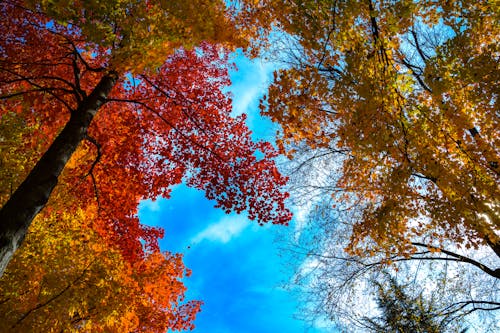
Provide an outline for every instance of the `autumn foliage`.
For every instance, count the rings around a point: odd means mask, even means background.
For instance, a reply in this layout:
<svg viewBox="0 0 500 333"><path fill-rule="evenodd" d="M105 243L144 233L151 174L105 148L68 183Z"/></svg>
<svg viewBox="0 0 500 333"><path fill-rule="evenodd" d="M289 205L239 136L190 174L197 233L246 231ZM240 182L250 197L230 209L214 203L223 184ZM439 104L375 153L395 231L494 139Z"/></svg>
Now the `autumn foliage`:
<svg viewBox="0 0 500 333"><path fill-rule="evenodd" d="M199 301L183 302L184 286L181 279L190 274L183 264L181 255L154 251L133 262L127 261L119 251L111 246L92 229L97 216L96 206L68 211L66 207L55 204L43 211L33 224L22 248L18 251L1 280L0 288L1 300L0 307L1 319L0 330L7 332L26 332L34 329L45 332L74 331L109 332L164 332L168 329L177 330L193 328L193 320L201 305ZM64 193L64 199L69 200L68 194Z"/></svg>
<svg viewBox="0 0 500 333"><path fill-rule="evenodd" d="M413 253L415 239L423 239L438 246L448 242L467 248L489 245L500 257L499 125L498 120L499 98L499 6L493 2L405 1L392 2L382 1L269 1L260 2L263 15L267 12L280 28L290 36L291 44L284 58L290 66L277 72L266 102L263 106L263 112L281 125L280 142L282 151L293 157L297 147L306 145L311 150L321 150L339 160L338 178L330 180L328 190L341 209L349 207L346 223L352 224L352 237L348 249L352 254L369 255L381 251L388 253Z"/></svg>
<svg viewBox="0 0 500 333"><path fill-rule="evenodd" d="M248 1L138 1L10 0L0 2L0 144L0 273L14 257L0 281L1 330L24 332L35 326L48 331L62 330L152 332L190 328L201 302L183 300L185 288L181 279L189 274L180 255L161 252L157 243L164 230L141 225L137 215L139 201L169 196L171 187L182 182L201 190L225 212L245 212L259 223L287 224L292 214L284 207L288 194L281 190L287 179L279 173L273 160L279 153L303 161L295 172L318 157L332 157L326 165L335 167L314 188L335 201L338 220L349 234L347 253L358 258L381 258L380 265L422 254L444 253L440 260L468 263L498 280L500 272L445 248L469 251L486 245L500 258L499 54L500 8L494 1L294 1L272 0ZM275 31L284 41L275 45L276 55L288 65L277 72L261 110L280 126L277 150L268 142L253 142L243 116L232 117L230 97L222 91L230 84L228 53L237 47L269 47Z"/></svg>
<svg viewBox="0 0 500 333"><path fill-rule="evenodd" d="M2 255L14 252L32 220L36 216L22 248L17 253L1 280L2 329L22 332L32 327L56 331L63 330L153 332L190 328L200 305L198 301L183 302L184 287L180 279L187 274L180 255L159 252L158 241L164 230L141 225L137 215L139 200L169 196L171 186L183 182L202 191L226 212L248 212L249 217L263 223L287 224L291 213L283 206L287 195L280 189L286 179L280 175L272 159L277 153L269 143L252 141L243 116L231 117L231 99L221 91L228 83L228 47L245 45L222 1L193 1L143 2L111 1L107 3L54 1L5 1L0 4L0 75L2 162L0 189L2 228Z"/></svg>
<svg viewBox="0 0 500 333"><path fill-rule="evenodd" d="M500 50L500 9L498 1L380 1L263 0L252 2L251 17L264 24L273 24L277 31L270 56L284 64L276 73L267 96L261 103L262 112L281 126L277 134L280 151L290 158L286 165L293 197L306 213L299 230L285 247L297 263L292 289L303 290L300 316L311 323L333 321L336 329L351 331L391 331L387 321L373 326L363 324L363 319L373 308L378 290L371 283L385 285L380 271L385 270L401 285L407 285L413 303L424 301L437 307L423 311L439 321L440 330L453 320L464 321L471 331L498 332L500 260L500 128L499 124ZM415 324L418 320L407 320L397 308L396 324Z"/></svg>

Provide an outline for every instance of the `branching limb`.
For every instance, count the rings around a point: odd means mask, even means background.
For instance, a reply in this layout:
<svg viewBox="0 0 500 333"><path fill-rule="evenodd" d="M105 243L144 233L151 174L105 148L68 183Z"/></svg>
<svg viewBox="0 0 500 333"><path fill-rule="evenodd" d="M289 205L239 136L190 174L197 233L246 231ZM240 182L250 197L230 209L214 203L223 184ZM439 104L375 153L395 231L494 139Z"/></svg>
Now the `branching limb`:
<svg viewBox="0 0 500 333"><path fill-rule="evenodd" d="M423 62L426 63L430 58L423 50L418 40L417 34L416 33L414 29L411 29L410 32L412 35L415 43L415 47Z"/></svg>
<svg viewBox="0 0 500 333"><path fill-rule="evenodd" d="M64 105L70 112L74 112L74 109L63 99L55 93L50 90L51 89L62 90L66 90L63 88L50 88L44 87L39 84L32 81L32 78L28 77L25 76L5 68L0 68L0 70L4 71L18 77L18 78L27 83L38 89L48 93L49 94ZM70 90L65 91L76 96L77 92ZM67 82L67 81L60 79L61 80L65 82ZM57 78L53 78L51 79L55 79Z"/></svg>
<svg viewBox="0 0 500 333"><path fill-rule="evenodd" d="M466 316L476 311L493 311L500 310L500 302L488 301L484 301L470 300L468 301L464 301L456 302L452 304L441 310L439 314L441 316L448 316L453 315L459 313L455 317L457 318ZM471 306L471 309L466 310L464 309Z"/></svg>
<svg viewBox="0 0 500 333"><path fill-rule="evenodd" d="M57 299L73 286L81 280L95 261L95 259L90 262L78 276L64 288L59 292L54 295L44 302L39 303L33 308L28 311L22 315L20 319L11 327L14 328L17 326L27 317L33 312L47 305Z"/></svg>
<svg viewBox="0 0 500 333"><path fill-rule="evenodd" d="M61 91L68 92L67 90L60 88L38 88L36 89L32 89L4 95L0 95L0 99L7 99L32 93L36 93L45 92L47 93L57 91Z"/></svg>
<svg viewBox="0 0 500 333"><path fill-rule="evenodd" d="M417 81L422 89L432 94L432 90L424 81L421 76L423 71L420 67L413 65L403 58L400 59L400 60L402 64L406 66L411 72L413 76ZM417 70L421 70L418 73Z"/></svg>
<svg viewBox="0 0 500 333"><path fill-rule="evenodd" d="M493 277L500 279L500 269L493 269L475 260L453 252L448 250L437 247L427 244L416 242L412 242L411 244L418 247L424 247L430 249L436 250L449 256L455 259L453 261L468 263L478 268ZM447 258L434 258L440 260L444 260Z"/></svg>

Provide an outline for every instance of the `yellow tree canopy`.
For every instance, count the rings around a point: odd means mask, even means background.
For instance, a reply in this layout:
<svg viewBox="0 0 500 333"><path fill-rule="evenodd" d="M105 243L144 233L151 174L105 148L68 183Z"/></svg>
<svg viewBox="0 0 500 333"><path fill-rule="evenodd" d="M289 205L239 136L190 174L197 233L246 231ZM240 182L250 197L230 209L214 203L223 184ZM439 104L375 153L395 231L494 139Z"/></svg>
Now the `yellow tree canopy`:
<svg viewBox="0 0 500 333"><path fill-rule="evenodd" d="M426 236L429 243L449 240L466 247L489 244L500 257L500 157L499 153L500 85L500 8L496 1L297 1L262 0L254 10L259 11L286 33L294 43L286 59L291 66L276 73L262 112L281 125L280 142L282 150L293 157L293 146L304 143L312 149L327 149L343 153L341 172L333 195L341 202L356 202L351 209L357 211L349 250L357 255L377 250L390 252L409 253L415 250L410 240Z"/></svg>

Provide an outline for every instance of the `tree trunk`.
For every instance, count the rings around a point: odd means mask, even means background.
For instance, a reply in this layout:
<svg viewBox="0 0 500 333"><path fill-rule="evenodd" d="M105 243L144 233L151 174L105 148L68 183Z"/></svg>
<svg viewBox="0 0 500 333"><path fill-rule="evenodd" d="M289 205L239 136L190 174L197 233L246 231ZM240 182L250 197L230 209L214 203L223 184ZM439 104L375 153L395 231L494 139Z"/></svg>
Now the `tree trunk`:
<svg viewBox="0 0 500 333"><path fill-rule="evenodd" d="M110 72L103 77L88 97L81 102L76 110L72 113L68 122L63 129L37 163L23 182L0 210L0 276L2 275L13 255L21 244L33 219L45 205L58 181L59 177L67 162L85 136L88 128L98 109L102 106L111 90L118 80L117 72Z"/></svg>

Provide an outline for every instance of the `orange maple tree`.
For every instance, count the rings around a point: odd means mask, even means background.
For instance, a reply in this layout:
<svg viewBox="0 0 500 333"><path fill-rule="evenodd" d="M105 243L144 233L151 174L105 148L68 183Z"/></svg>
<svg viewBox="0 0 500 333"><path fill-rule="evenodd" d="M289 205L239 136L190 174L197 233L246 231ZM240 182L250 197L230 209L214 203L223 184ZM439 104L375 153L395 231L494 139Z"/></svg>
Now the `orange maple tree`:
<svg viewBox="0 0 500 333"><path fill-rule="evenodd" d="M96 205L68 210L68 203L79 200L79 196L69 193L62 187L57 187L47 208L40 213L33 223L21 249L15 254L5 273L0 279L0 332L25 332L29 331L58 332L62 331L75 332L165 332L169 330L181 330L192 329L195 316L200 311L201 301L184 301L184 293L186 289L181 280L190 273L182 264L182 255L150 251L142 258L133 262L125 259L119 249L111 246L92 228L99 213ZM60 177L64 178L74 170L69 166Z"/></svg>
<svg viewBox="0 0 500 333"><path fill-rule="evenodd" d="M201 189L225 211L248 211L249 217L260 222L287 223L291 214L283 207L286 196L279 188L286 181L279 173L271 159L276 153L269 143L252 141L243 116L232 118L230 100L220 89L228 84L227 50L204 41L220 42L226 45L242 45L238 35L219 34L222 24L232 31L236 28L225 11L225 4L201 1L196 11L190 6L128 2L115 2L109 7L95 8L93 3L75 3L71 10L59 3L24 4L20 1L6 1L1 4L0 74L1 117L16 114L34 130L22 138L32 146L37 164L24 167L24 182L10 184L14 190L0 210L1 227L0 234L2 271L22 240L32 220L45 205L67 161L77 148L87 151L78 162L78 166L64 183L80 196L77 204L82 207L97 204L99 214L93 228L111 244L118 246L126 259L132 261L143 256L144 250L155 251L162 230L141 225L136 215L138 200L169 195L169 186L185 181L191 186ZM204 9L213 16L201 21L199 16ZM174 20L165 26L160 23L167 18ZM204 29L192 24L207 24ZM179 48L183 44L195 49Z"/></svg>
<svg viewBox="0 0 500 333"><path fill-rule="evenodd" d="M268 142L253 142L243 116L231 117L231 98L221 90L229 84L228 48L245 44L223 2L198 0L188 4L183 1L160 2L110 1L105 3L62 1L12 1L0 3L0 104L2 164L0 187L0 248L2 273L35 219L25 245L15 256L1 280L1 305L10 319L5 321L6 329L22 331L34 327L100 331L160 331L190 328L200 302L181 303L185 289L180 280L186 273L180 255L159 252L158 241L164 231L140 224L137 214L139 200L169 196L171 186L183 182L202 191L224 211L248 212L249 217L258 221L285 224L290 220L290 213L283 204L287 196L280 188L286 179L280 175L272 159L277 153Z"/></svg>

